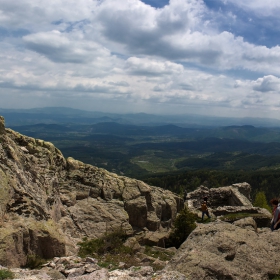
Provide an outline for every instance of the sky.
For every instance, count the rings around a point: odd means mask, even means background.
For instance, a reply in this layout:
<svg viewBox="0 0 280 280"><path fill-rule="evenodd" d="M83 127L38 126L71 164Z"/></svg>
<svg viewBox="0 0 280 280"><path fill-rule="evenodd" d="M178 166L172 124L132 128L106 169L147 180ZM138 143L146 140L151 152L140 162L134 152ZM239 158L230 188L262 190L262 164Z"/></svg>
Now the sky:
<svg viewBox="0 0 280 280"><path fill-rule="evenodd" d="M142 0L21 0L17 1L0 0L0 108L32 108L61 106L87 110L120 113L134 113L141 112L157 114L196 114L232 117L253 117L280 118L280 0Z"/></svg>

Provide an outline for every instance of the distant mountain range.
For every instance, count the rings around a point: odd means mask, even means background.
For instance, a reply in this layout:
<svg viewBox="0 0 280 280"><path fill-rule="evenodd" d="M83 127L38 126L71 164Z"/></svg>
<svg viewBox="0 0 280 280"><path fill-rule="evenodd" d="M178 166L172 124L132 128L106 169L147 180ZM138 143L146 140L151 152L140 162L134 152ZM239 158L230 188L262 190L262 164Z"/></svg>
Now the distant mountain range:
<svg viewBox="0 0 280 280"><path fill-rule="evenodd" d="M187 114L185 115L157 115L141 113L131 114L122 114L108 113L93 111L87 111L64 107L44 107L46 108L23 109L0 109L0 115L4 116L7 127L12 126L30 125L39 123L52 124L82 124L87 125L108 122L112 122L120 124L125 124L149 126L159 126L171 124L181 127L196 128L230 126L239 126L250 125L258 127L280 127L280 120L276 119L262 118L230 118L210 116L194 115Z"/></svg>
<svg viewBox="0 0 280 280"><path fill-rule="evenodd" d="M143 140L144 137L148 138L155 137L168 137L173 139L182 140L186 139L191 140L199 140L207 138L228 139L244 140L258 142L280 142L280 127L256 127L247 125L241 126L236 126L196 128L191 128L181 127L171 124L155 126L150 126L125 124L121 124L114 122L102 122L90 125L65 124L46 124L42 123L30 125L21 125L9 126L13 129L18 131L23 134L33 137L52 140L62 136L78 134L82 137L82 135L88 139L94 136L96 139L96 135L109 135L119 137L139 137Z"/></svg>

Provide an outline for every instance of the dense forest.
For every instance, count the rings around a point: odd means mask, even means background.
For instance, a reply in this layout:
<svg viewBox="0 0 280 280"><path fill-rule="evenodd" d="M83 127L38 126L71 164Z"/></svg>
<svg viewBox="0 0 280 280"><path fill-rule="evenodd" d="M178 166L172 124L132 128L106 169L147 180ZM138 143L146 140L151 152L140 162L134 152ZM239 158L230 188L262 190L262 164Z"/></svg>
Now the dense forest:
<svg viewBox="0 0 280 280"><path fill-rule="evenodd" d="M248 182L252 187L252 199L254 199L257 192L263 191L265 193L268 200L272 199L274 197L280 197L280 171L270 171L272 170L264 171L222 171L212 170L201 170L180 172L165 174L159 174L151 176L143 177L142 180L149 184L170 190L179 194L183 194L184 190L191 191L202 185L212 188L230 185L239 182Z"/></svg>

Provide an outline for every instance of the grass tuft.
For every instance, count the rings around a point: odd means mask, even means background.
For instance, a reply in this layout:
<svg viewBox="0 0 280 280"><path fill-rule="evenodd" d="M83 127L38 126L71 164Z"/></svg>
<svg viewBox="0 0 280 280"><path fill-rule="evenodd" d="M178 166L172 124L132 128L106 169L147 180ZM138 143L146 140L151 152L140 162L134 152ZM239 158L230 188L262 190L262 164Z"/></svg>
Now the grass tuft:
<svg viewBox="0 0 280 280"><path fill-rule="evenodd" d="M13 272L7 269L0 269L0 280L9 279L14 279L14 276Z"/></svg>

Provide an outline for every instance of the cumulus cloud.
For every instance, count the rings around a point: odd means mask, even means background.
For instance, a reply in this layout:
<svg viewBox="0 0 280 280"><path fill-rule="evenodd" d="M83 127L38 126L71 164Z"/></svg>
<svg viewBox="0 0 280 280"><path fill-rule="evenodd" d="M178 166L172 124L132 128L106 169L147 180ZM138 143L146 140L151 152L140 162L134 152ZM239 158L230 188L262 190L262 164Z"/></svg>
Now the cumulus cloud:
<svg viewBox="0 0 280 280"><path fill-rule="evenodd" d="M125 67L127 71L131 74L136 75L152 76L176 74L181 73L183 70L183 66L179 64L173 63L169 61L163 61L165 62L153 60L146 58L143 59L135 57L130 57L130 58L126 60Z"/></svg>
<svg viewBox="0 0 280 280"><path fill-rule="evenodd" d="M79 106L91 106L97 100L119 99L121 104L129 104L128 110L139 104L153 104L150 110L154 110L157 103L160 108L172 108L177 106L193 108L197 111L199 106L213 108L213 113L217 112L217 108L230 108L234 110L238 108L258 108L269 107L273 110L278 110L274 104L279 104L280 46L260 45L236 34L234 29L223 29L225 20L238 22L238 13L229 11L223 17L221 10L209 9L203 0L170 0L168 5L161 8L155 8L138 0L51 0L47 2L42 0L28 0L14 1L0 0L0 34L3 39L0 44L1 51L0 56L0 95L5 97L7 104L11 104L7 98L6 91L10 92L14 98L24 92L25 98L30 100L30 104L35 100L43 99L42 106L54 98L61 100L74 100L73 107L77 104L75 96L79 96ZM275 15L279 8L278 1L271 1L265 8L262 1L239 1L227 0L231 5L253 13L263 19L269 15ZM252 73L253 78L244 76L240 70L245 70ZM237 72L239 77L233 77Z"/></svg>
<svg viewBox="0 0 280 280"><path fill-rule="evenodd" d="M46 56L51 60L55 62L83 63L88 63L100 56L109 56L110 54L109 50L93 42L84 41L83 37L80 33L70 36L57 30L54 30L49 32L42 32L29 35L23 37L23 39L26 44L27 48L28 48Z"/></svg>
<svg viewBox="0 0 280 280"><path fill-rule="evenodd" d="M265 76L262 78L257 79L254 83L253 88L255 91L266 92L276 92L280 93L280 78L270 75L269 76Z"/></svg>

